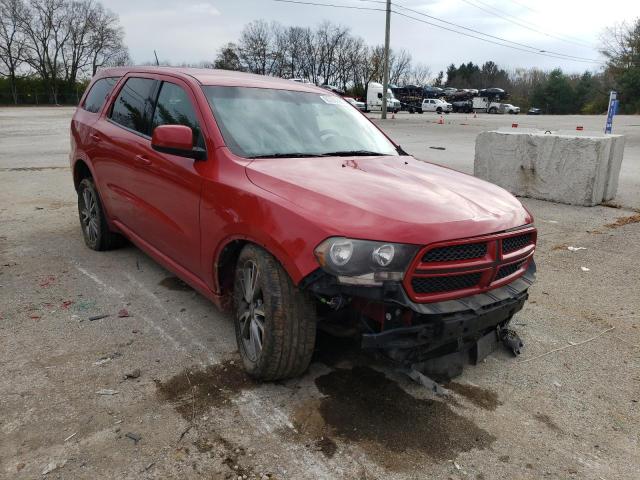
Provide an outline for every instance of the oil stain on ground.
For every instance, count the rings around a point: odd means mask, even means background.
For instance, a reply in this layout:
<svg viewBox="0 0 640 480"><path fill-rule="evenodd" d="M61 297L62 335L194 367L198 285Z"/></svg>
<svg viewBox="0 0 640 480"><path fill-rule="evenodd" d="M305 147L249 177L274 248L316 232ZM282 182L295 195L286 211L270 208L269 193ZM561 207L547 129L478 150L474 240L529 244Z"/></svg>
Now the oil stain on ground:
<svg viewBox="0 0 640 480"><path fill-rule="evenodd" d="M175 276L170 276L172 277L167 277L160 281L158 285L162 286L170 290L177 291L189 291L193 289L190 286Z"/></svg>
<svg viewBox="0 0 640 480"><path fill-rule="evenodd" d="M176 409L185 419L190 421L196 416L205 412L211 407L222 406L228 403L231 398L242 391L256 387L257 383L248 376L241 367L234 362L230 361L221 364L209 366L204 369L193 368L184 370L179 374L163 382L156 380L157 393L161 399L174 403Z"/></svg>
<svg viewBox="0 0 640 480"><path fill-rule="evenodd" d="M462 396L477 406L487 410L494 411L501 403L498 399L498 395L493 391L469 384L462 384L455 382L451 382L445 385L445 388L449 389Z"/></svg>
<svg viewBox="0 0 640 480"><path fill-rule="evenodd" d="M485 449L495 441L495 437L478 427L471 421L457 414L445 403L439 401L414 398L382 373L365 366L358 366L351 369L338 369L317 378L315 382L319 391L326 396L319 401L318 410L327 429L333 436L349 442L356 442L374 459L387 468L395 470L404 470L411 467L412 460L428 456L435 460L455 459L459 453L475 449Z"/></svg>

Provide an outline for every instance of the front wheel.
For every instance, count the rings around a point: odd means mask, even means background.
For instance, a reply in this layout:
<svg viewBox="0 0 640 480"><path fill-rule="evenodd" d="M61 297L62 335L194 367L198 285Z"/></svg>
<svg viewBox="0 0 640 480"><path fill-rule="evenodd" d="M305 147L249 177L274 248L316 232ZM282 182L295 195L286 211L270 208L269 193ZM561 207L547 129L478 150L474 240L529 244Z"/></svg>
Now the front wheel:
<svg viewBox="0 0 640 480"><path fill-rule="evenodd" d="M259 247L252 245L248 245L243 248L238 259L235 272L234 293L235 328L238 347L244 366L248 374L257 379L269 381L294 377L301 374L308 368L315 345L316 327L316 317L315 306L311 298L305 293L297 289L286 272L274 257Z"/></svg>

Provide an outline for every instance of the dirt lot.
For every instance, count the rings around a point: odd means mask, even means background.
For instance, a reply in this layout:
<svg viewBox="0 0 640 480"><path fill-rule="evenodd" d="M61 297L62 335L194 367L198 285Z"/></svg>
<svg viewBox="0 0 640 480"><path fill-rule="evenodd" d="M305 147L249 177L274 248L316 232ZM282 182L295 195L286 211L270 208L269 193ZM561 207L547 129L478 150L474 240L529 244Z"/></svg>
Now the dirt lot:
<svg viewBox="0 0 640 480"><path fill-rule="evenodd" d="M476 367L469 367L450 387L454 393L446 399L435 398L397 372L387 361L364 355L351 344L320 338L316 359L304 378L272 384L254 384L239 369L231 320L133 246L102 254L85 249L80 233L70 173L67 166L69 108L1 108L0 117L0 478L137 478L418 479L428 478L461 479L637 479L640 468L640 332L638 319L640 311L640 220L633 208L640 207L640 118L618 116L615 128L628 136L617 207L581 208L523 199L535 216L539 230L538 281L524 310L515 318L516 327L526 343L524 354L518 360L501 350ZM434 123L436 116L404 114L383 125L410 153L465 171L472 170L474 135L481 130L510 124L514 117L449 115L445 126ZM578 124L600 129L605 120L600 117L517 117L523 124L572 129ZM572 253L567 246L586 247Z"/></svg>

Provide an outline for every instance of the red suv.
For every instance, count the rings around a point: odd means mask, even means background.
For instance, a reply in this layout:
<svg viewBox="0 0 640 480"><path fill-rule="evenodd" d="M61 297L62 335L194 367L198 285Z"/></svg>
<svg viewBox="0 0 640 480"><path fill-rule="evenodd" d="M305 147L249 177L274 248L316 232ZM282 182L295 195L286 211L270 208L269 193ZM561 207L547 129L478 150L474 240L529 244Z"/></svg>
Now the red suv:
<svg viewBox="0 0 640 480"><path fill-rule="evenodd" d="M126 238L222 308L233 308L238 346L246 370L255 377L270 380L300 375L307 368L313 352L317 327L359 336L363 348L383 349L409 361L466 349L507 325L514 313L522 308L535 273L533 257L536 239L532 217L516 198L499 187L452 170L413 159L348 102L325 89L281 79L225 71L172 68L134 67L105 69L93 79L72 119L70 157L84 241L93 250L109 250Z"/></svg>

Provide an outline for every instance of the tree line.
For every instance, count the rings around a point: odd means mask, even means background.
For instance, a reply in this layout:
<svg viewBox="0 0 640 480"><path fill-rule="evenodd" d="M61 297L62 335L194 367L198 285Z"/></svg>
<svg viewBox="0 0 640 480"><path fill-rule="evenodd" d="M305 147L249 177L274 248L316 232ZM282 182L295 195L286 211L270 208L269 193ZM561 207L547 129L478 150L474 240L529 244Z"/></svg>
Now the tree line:
<svg viewBox="0 0 640 480"><path fill-rule="evenodd" d="M367 84L372 81L383 82L384 47L380 46L371 46L366 44L363 39L352 34L350 28L325 21L314 28L293 26L284 26L277 22L269 23L258 19L245 26L237 42L225 45L219 52L212 66L216 68L245 71L265 75L271 75L286 78L299 78L307 80L318 85L330 84L358 95L363 94ZM431 76L431 71L426 65L413 62L410 53L405 50L391 50L389 58L390 82L397 84L426 84Z"/></svg>
<svg viewBox="0 0 640 480"><path fill-rule="evenodd" d="M109 65L121 65L130 63L128 51L124 43L124 33L117 16L96 0L0 0L0 75L4 80L0 86L8 87L12 103L30 103L34 100L26 96L40 96L43 102L57 103L77 101L79 87L78 82L95 74L98 68Z"/></svg>
<svg viewBox="0 0 640 480"><path fill-rule="evenodd" d="M24 102L28 92L40 92L41 101L75 103L90 76L100 67L131 64L118 17L96 0L0 0L0 102L8 103L3 97L3 88L9 91L12 103ZM622 111L626 113L640 113L640 18L631 23L621 23L606 30L601 37L602 69L570 75L559 69L546 71L536 68L504 69L491 60L477 66L472 62L451 66L434 76L427 65L414 61L407 50L392 50L389 57L390 83L398 85L409 84L477 88L500 87L510 92L509 101L525 108L535 106L550 114L606 112L609 90L618 90ZM210 61L182 65L243 71L286 78L300 78L318 85L332 84L357 97L363 96L369 81L383 82L384 48L380 45L369 45L347 27L325 21L314 27L285 26L279 23L256 20L245 25L237 41L224 45Z"/></svg>
<svg viewBox="0 0 640 480"><path fill-rule="evenodd" d="M510 95L509 101L526 109L534 105L549 114L593 114L606 112L610 90L618 90L623 113L640 113L640 18L631 23L622 23L608 29L602 34L600 51L605 60L601 69L580 74L566 74L559 68L549 71L533 68L503 69L491 60L477 66L472 62L450 66L433 77L428 66L413 62L411 54L405 50L390 51L390 83L398 85L409 84L478 89L493 87L504 88ZM355 96L362 96L368 83L372 81L381 82L383 76L384 50L382 46L368 46L361 37L352 35L349 28L325 21L315 28L284 26L276 22L269 23L259 20L246 25L237 42L227 44L218 52L215 62L206 66L290 78L301 78L319 85L333 84Z"/></svg>

